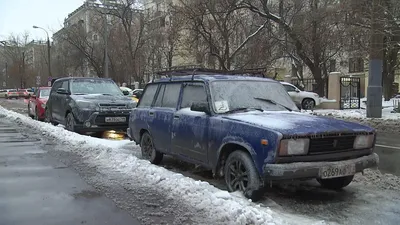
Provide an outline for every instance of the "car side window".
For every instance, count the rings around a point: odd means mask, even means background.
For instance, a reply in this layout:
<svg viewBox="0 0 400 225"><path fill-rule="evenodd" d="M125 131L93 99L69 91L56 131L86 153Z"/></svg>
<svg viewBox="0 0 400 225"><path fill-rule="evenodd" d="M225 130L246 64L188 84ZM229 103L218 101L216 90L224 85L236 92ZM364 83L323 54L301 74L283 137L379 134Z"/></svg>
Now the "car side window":
<svg viewBox="0 0 400 225"><path fill-rule="evenodd" d="M293 86L289 85L283 85L285 88L287 92L295 92L296 90Z"/></svg>
<svg viewBox="0 0 400 225"><path fill-rule="evenodd" d="M181 83L168 83L170 84L166 84L165 90L162 102L162 107L171 108L176 108L178 103L179 96L181 88Z"/></svg>
<svg viewBox="0 0 400 225"><path fill-rule="evenodd" d="M162 107L162 103L164 95L165 89L165 84L162 84L159 90L156 101L154 105L154 107Z"/></svg>
<svg viewBox="0 0 400 225"><path fill-rule="evenodd" d="M51 92L51 93L56 92L60 87L61 89L62 82L55 82L52 87Z"/></svg>
<svg viewBox="0 0 400 225"><path fill-rule="evenodd" d="M69 85L67 84L69 84L68 80L64 81L63 81L61 85L61 89L62 88L66 90L69 90Z"/></svg>
<svg viewBox="0 0 400 225"><path fill-rule="evenodd" d="M148 85L139 103L138 108L150 107L155 97L155 96L158 86L158 85Z"/></svg>
<svg viewBox="0 0 400 225"><path fill-rule="evenodd" d="M191 107L192 104L196 102L207 102L207 96L204 84L202 83L187 83L186 85L185 83L183 90L183 94L181 106L180 108L186 108Z"/></svg>
<svg viewBox="0 0 400 225"><path fill-rule="evenodd" d="M176 108L178 103L181 86L181 84L179 83L171 83L167 84L162 84L158 93L158 94L154 107Z"/></svg>

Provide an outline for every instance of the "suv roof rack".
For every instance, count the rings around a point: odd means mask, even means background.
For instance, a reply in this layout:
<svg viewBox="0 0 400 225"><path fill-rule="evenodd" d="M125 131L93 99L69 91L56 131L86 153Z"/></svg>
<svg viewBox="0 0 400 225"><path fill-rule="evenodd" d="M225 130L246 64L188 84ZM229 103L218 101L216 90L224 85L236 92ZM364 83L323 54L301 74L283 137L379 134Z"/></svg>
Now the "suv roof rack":
<svg viewBox="0 0 400 225"><path fill-rule="evenodd" d="M201 67L189 66L186 67L183 66L179 67L174 67L169 69L165 69L160 71L155 72L155 75L162 76L166 76L170 78L170 82L171 80L172 82L173 76L179 76L192 75L192 79L190 80L194 80L194 76L197 75L260 75L263 77L265 77L266 68L242 69L244 70L228 70L230 71L222 70L210 69ZM155 77L153 75L153 82Z"/></svg>

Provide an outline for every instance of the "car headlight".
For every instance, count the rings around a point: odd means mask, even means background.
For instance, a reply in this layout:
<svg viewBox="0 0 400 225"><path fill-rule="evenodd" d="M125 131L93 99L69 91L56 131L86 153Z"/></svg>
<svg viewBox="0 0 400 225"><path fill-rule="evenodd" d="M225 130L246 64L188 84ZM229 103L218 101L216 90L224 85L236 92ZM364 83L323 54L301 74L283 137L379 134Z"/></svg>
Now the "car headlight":
<svg viewBox="0 0 400 225"><path fill-rule="evenodd" d="M281 140L280 144L279 153L280 156L301 155L305 155L307 154L309 149L310 139L306 138L301 138L303 139L285 139Z"/></svg>
<svg viewBox="0 0 400 225"><path fill-rule="evenodd" d="M135 102L130 102L132 103L128 103L127 106L128 109L132 109L136 107L137 103Z"/></svg>
<svg viewBox="0 0 400 225"><path fill-rule="evenodd" d="M76 101L76 105L77 104L79 108L83 108L88 109L96 108L96 104L92 102L84 101Z"/></svg>
<svg viewBox="0 0 400 225"><path fill-rule="evenodd" d="M320 96L317 94L313 94L315 95L313 96L318 98Z"/></svg>
<svg viewBox="0 0 400 225"><path fill-rule="evenodd" d="M372 135L359 135L355 138L353 146L354 149L363 149L372 148L374 143L375 135L371 134Z"/></svg>

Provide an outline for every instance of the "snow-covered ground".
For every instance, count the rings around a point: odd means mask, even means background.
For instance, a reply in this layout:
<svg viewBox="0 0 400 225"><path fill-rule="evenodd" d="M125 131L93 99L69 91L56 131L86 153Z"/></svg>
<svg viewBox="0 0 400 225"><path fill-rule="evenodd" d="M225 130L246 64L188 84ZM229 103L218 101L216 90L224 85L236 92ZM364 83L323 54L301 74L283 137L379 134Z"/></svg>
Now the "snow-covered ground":
<svg viewBox="0 0 400 225"><path fill-rule="evenodd" d="M312 111L305 111L306 113L310 113L325 116L332 116L340 118L349 118L362 119L366 118L366 103L365 105L366 98L362 98L364 99L361 99L361 109L350 109L342 110L324 109L320 109ZM392 99L388 101L383 101L382 106L383 107L382 112L382 120L396 120L400 119L400 113L392 113L394 106L396 106L400 100L400 99Z"/></svg>
<svg viewBox="0 0 400 225"><path fill-rule="evenodd" d="M36 121L26 116L6 109L0 106L0 117L24 126L29 127L41 132L43 136L48 136L69 147L64 149L64 151L72 151L86 159L87 163L105 171L110 171L117 172L135 179L142 185L147 185L148 187L157 188L161 192L168 193L172 199L180 199L187 204L196 209L208 215L208 220L216 224L327 224L326 222L316 220L298 215L284 214L250 201L245 198L239 193L230 193L219 189L206 182L193 179L152 164L139 158L140 152L137 147L133 147L132 151L127 152L123 147L132 144L127 141L117 141L100 139L81 135L67 131L61 127L56 127L49 124Z"/></svg>

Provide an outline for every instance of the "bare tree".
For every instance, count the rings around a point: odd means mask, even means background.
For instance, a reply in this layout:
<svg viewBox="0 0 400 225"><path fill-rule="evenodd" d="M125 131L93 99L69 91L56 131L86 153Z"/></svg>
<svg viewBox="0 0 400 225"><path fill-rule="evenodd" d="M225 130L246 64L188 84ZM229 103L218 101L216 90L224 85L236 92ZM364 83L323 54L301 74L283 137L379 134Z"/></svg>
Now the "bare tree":
<svg viewBox="0 0 400 225"><path fill-rule="evenodd" d="M63 32L61 35L61 39L67 42L82 54L87 62L93 69L99 77L104 77L104 67L103 69L104 61L104 43L98 42L99 38L97 33L101 33L101 29L104 29L104 27L100 21L102 21L102 17L98 16L93 18L93 22L89 25L94 31L87 32L84 26L84 21L80 21L67 27L64 27Z"/></svg>
<svg viewBox="0 0 400 225"><path fill-rule="evenodd" d="M118 19L119 23L125 34L120 41L125 43L129 58L130 62L128 64L130 67L128 71L129 75L130 74L129 78L133 76L136 81L140 82L142 81L143 71L144 67L140 65L141 60L140 57L142 55L140 51L142 50L145 44L144 31L145 33L145 23L143 15L140 10L137 9L139 1L135 0L117 0L117 4L109 5L105 5L102 11L104 13L112 16ZM131 83L131 80L128 81Z"/></svg>
<svg viewBox="0 0 400 225"><path fill-rule="evenodd" d="M394 84L396 70L399 69L400 64L398 56L400 52L400 2L395 0L382 0L381 5L384 17L384 21L380 21L386 26L382 34L384 37L384 61L382 79L384 99L388 100L394 95L393 82ZM367 0L354 0L348 2L345 6L347 10L347 14L349 18L348 24L359 31L367 34L371 32L372 18L373 13L372 10L372 2ZM369 49L369 40L365 40L362 48Z"/></svg>
<svg viewBox="0 0 400 225"><path fill-rule="evenodd" d="M11 64L9 65L8 72L9 78L8 83L10 83L16 87L25 87L27 79L25 66L26 66L25 59L26 61L25 47L29 40L29 34L30 33L26 32L21 34L10 34L6 41L0 43L3 45L4 51L2 51L3 55Z"/></svg>
<svg viewBox="0 0 400 225"><path fill-rule="evenodd" d="M298 0L286 1L284 6L265 0L256 1L244 0L239 2L238 7L244 7L264 18L275 23L287 36L285 44L286 52L293 58L295 62L301 62L305 64L311 72L317 84L316 92L322 96L324 93L324 83L327 76L328 68L327 63L343 49L343 43L340 34L344 28L340 22L342 18L341 11L337 1L331 0L324 1L316 0L296 1ZM283 8L287 11L284 13L279 13L279 8Z"/></svg>
<svg viewBox="0 0 400 225"><path fill-rule="evenodd" d="M228 70L232 69L234 65L239 63L235 58L243 49L247 47L254 38L266 28L269 20L259 20L246 13L246 11L238 8L235 0L224 0L220 1L204 0L195 1L187 0L180 0L179 4L176 8L186 20L189 32L192 33L191 37L195 46L200 53L199 58L201 58L201 52L205 50L208 51L209 59L208 66L212 66L214 57L218 63L218 69Z"/></svg>

